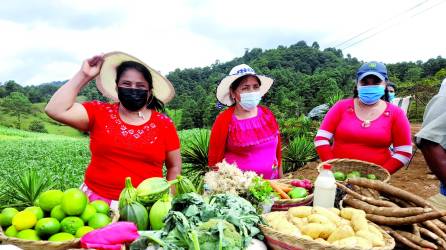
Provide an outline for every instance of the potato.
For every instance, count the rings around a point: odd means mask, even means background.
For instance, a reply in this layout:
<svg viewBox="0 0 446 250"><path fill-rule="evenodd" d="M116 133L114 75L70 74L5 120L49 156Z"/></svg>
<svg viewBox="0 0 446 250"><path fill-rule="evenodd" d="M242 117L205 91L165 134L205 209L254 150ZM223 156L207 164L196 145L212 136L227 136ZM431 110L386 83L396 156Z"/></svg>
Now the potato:
<svg viewBox="0 0 446 250"><path fill-rule="evenodd" d="M366 217L359 213L354 213L351 220L352 225L355 232L363 230L368 231L368 225Z"/></svg>
<svg viewBox="0 0 446 250"><path fill-rule="evenodd" d="M297 237L301 236L301 231L295 226L291 223L287 221L282 221L282 222L276 225L275 229L280 232L284 234L292 235Z"/></svg>
<svg viewBox="0 0 446 250"><path fill-rule="evenodd" d="M326 223L328 224L322 224L324 227L319 236L319 237L324 239L328 239L328 238L337 228L334 224L330 223Z"/></svg>
<svg viewBox="0 0 446 250"><path fill-rule="evenodd" d="M351 226L347 225L343 225L335 230L328 238L327 241L330 243L340 240L353 236L355 236L355 234Z"/></svg>
<svg viewBox="0 0 446 250"><path fill-rule="evenodd" d="M356 231L356 236L360 237L368 241L370 241L374 248L375 247L380 247L385 246L385 242L383 238L381 238L376 234L372 232L365 230L361 230L357 232Z"/></svg>
<svg viewBox="0 0 446 250"><path fill-rule="evenodd" d="M316 238L318 239L313 240L321 244L327 245L328 244L329 244L327 241L321 238Z"/></svg>
<svg viewBox="0 0 446 250"><path fill-rule="evenodd" d="M302 233L309 236L313 239L319 238L319 237L321 233L324 229L325 225L317 223L310 223L308 224L303 226Z"/></svg>
<svg viewBox="0 0 446 250"><path fill-rule="evenodd" d="M371 249L372 248L372 244L366 240L362 238L353 236L351 237L345 238L341 240L334 242L334 245L341 247L346 247L350 248L359 247L367 249Z"/></svg>
<svg viewBox="0 0 446 250"><path fill-rule="evenodd" d="M297 227L302 231L303 226L309 223L306 222L308 221L306 221L301 218L295 217L291 217L293 218L289 219L290 222Z"/></svg>
<svg viewBox="0 0 446 250"><path fill-rule="evenodd" d="M293 207L288 210L288 214L289 212L293 217L297 217L302 218L306 217L312 214L312 207L308 206L301 206L297 207Z"/></svg>
<svg viewBox="0 0 446 250"><path fill-rule="evenodd" d="M271 227L276 228L276 225L284 221L287 221L286 214L288 213L284 212L272 212L264 215L263 216L265 220Z"/></svg>
<svg viewBox="0 0 446 250"><path fill-rule="evenodd" d="M299 237L307 240L313 240L313 238L307 235L302 235Z"/></svg>
<svg viewBox="0 0 446 250"><path fill-rule="evenodd" d="M368 228L370 232L376 234L381 240L385 240L384 239L382 232L377 228L378 227L370 224L369 223Z"/></svg>
<svg viewBox="0 0 446 250"><path fill-rule="evenodd" d="M342 217L346 219L351 220L352 217L354 213L359 213L364 215L365 218L366 214L363 210L361 210L357 209L348 207L349 208L343 208L340 212L341 217Z"/></svg>
<svg viewBox="0 0 446 250"><path fill-rule="evenodd" d="M330 211L339 216L340 216L340 210L337 208L330 208Z"/></svg>
<svg viewBox="0 0 446 250"><path fill-rule="evenodd" d="M332 223L337 224L340 219L340 217L338 215L334 213L330 210L325 208L319 207L314 207L313 209L313 213L319 214L324 216L329 219Z"/></svg>
<svg viewBox="0 0 446 250"><path fill-rule="evenodd" d="M307 217L307 218L310 224L311 223L316 223L323 224L332 223L328 218L320 214L313 214Z"/></svg>
<svg viewBox="0 0 446 250"><path fill-rule="evenodd" d="M342 218L341 218L336 225L338 227L340 227L344 225L349 225L350 227L351 223L350 220L349 220Z"/></svg>

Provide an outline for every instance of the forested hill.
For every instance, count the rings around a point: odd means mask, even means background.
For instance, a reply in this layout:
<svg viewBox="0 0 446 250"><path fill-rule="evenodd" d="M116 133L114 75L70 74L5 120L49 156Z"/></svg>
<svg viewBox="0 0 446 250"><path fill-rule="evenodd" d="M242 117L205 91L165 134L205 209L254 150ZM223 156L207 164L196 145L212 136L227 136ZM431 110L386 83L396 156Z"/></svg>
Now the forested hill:
<svg viewBox="0 0 446 250"><path fill-rule="evenodd" d="M272 109L279 119L295 117L301 114L305 114L312 108L340 96L351 96L356 70L363 62L349 55L343 55L343 51L332 48L321 50L316 41L310 46L303 41L290 46L280 46L276 49L264 50L257 48L246 51L244 55L224 63L217 62L207 67L180 70L178 69L168 74L167 78L171 80L175 87L177 95L173 101L169 103L168 108L178 113L181 118L177 125L180 129L210 126L220 111L216 106L215 90L218 83L230 70L234 66L242 63L246 63L255 69L258 73L268 75L275 79L275 83L262 102ZM420 61L404 62L393 64L387 64L391 81L395 82L399 87L399 95L412 95L417 94L417 100L421 100L420 107L414 114L416 118L422 115L423 106L435 92L440 82L446 75L446 58L437 57L424 62ZM35 86L23 87L12 80L0 85L0 98L6 97L12 92L22 92L32 103L47 102L50 97L63 82L56 82ZM81 93L83 100L100 99L104 100L93 84L89 84Z"/></svg>

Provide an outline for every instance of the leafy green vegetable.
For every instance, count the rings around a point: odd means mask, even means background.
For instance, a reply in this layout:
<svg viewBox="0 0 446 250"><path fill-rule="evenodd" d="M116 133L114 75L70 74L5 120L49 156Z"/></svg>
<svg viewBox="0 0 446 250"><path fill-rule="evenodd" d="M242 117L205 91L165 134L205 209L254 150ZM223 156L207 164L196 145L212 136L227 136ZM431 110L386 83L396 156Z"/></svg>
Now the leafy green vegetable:
<svg viewBox="0 0 446 250"><path fill-rule="evenodd" d="M201 249L211 249L234 250L243 249L243 241L241 235L237 231L235 227L230 223L224 220L218 219L212 219L200 225L197 230L198 232L198 236Z"/></svg>

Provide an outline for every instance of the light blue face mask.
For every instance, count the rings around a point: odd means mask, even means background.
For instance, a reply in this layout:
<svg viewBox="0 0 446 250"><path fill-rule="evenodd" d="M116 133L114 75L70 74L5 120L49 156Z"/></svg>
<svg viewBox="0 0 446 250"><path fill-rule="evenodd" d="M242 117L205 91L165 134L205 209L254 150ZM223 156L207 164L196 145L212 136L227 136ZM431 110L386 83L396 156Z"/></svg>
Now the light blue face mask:
<svg viewBox="0 0 446 250"><path fill-rule="evenodd" d="M385 86L381 85L377 85L361 86L358 85L358 96L361 102L367 105L372 105L378 102L380 99L385 93Z"/></svg>
<svg viewBox="0 0 446 250"><path fill-rule="evenodd" d="M240 94L240 104L242 108L248 111L250 111L256 108L259 103L261 99L261 97L260 92L250 92L248 93L244 93Z"/></svg>
<svg viewBox="0 0 446 250"><path fill-rule="evenodd" d="M393 102L392 101L395 97L395 93L393 92L389 92L389 102Z"/></svg>

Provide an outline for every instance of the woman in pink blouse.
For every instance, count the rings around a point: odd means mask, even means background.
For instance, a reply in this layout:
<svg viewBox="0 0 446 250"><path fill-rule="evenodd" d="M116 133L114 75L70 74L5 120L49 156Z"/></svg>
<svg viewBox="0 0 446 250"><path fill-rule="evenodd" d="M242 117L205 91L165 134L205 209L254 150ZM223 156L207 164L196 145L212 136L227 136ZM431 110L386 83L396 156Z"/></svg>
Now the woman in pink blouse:
<svg viewBox="0 0 446 250"><path fill-rule="evenodd" d="M386 89L387 71L385 64L375 62L371 62L362 65L357 72L357 83L354 93L354 98L341 100L330 109L325 117L315 138L315 145L319 156L322 161L338 158L348 158L371 162L381 166L391 173L395 172L403 166L409 163L412 152L412 146L410 124L406 116L402 110L389 102L389 95ZM394 152L389 151L389 147L393 144Z"/></svg>
<svg viewBox="0 0 446 250"><path fill-rule="evenodd" d="M229 163L235 163L242 171L254 171L265 178L270 179L280 178L282 176L281 163L281 148L279 128L274 115L268 108L258 105L262 97L269 89L273 83L273 79L261 75L257 75L253 69L244 63L233 68L228 76L221 81L217 89L217 98L223 105L232 106L220 114L216 119L212 128L209 148L208 161L208 165L212 168L224 159Z"/></svg>

